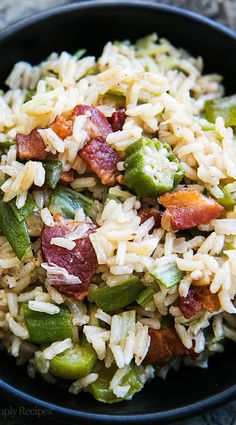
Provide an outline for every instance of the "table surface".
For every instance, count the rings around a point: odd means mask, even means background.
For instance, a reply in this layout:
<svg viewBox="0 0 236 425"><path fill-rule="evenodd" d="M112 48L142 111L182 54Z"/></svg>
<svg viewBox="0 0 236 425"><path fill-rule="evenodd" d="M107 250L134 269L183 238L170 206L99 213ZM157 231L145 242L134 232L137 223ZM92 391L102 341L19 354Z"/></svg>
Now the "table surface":
<svg viewBox="0 0 236 425"><path fill-rule="evenodd" d="M167 4L173 4L180 7L186 8L205 15L214 20L217 20L236 30L236 0L159 0L159 2ZM59 0L41 0L37 2L34 0L0 0L0 30L10 24L25 16L63 4L77 1ZM50 420L45 416L37 417L37 411L26 411L0 398L0 424L13 425L30 425L33 423L42 423L45 425L49 425L56 422ZM196 417L176 423L176 425L236 425L236 401L224 406Z"/></svg>

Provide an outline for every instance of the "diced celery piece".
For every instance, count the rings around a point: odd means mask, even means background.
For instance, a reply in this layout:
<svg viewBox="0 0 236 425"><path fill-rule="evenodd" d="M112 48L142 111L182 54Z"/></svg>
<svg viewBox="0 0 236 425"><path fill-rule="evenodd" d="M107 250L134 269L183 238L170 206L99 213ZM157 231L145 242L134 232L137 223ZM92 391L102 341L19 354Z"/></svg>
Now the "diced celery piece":
<svg viewBox="0 0 236 425"><path fill-rule="evenodd" d="M179 284L185 274L183 271L179 270L177 266L174 263L155 268L150 274L161 284L166 288L168 289Z"/></svg>

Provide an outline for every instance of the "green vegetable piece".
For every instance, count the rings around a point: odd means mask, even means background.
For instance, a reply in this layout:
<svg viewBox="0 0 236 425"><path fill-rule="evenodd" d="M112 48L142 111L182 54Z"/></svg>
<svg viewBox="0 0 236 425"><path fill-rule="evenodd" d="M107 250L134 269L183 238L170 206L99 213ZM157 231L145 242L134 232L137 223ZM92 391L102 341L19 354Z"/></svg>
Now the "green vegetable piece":
<svg viewBox="0 0 236 425"><path fill-rule="evenodd" d="M89 390L96 400L101 402L110 404L115 403L121 401L125 399L130 399L135 393L140 391L143 388L143 384L141 374L137 366L133 364L131 364L128 371L127 375L123 378L120 384L122 386L126 385L130 385L130 389L124 398L120 398L116 397L114 393L109 389L110 382L115 373L117 369L115 367L107 368L102 369L99 373L98 379L90 385Z"/></svg>
<svg viewBox="0 0 236 425"><path fill-rule="evenodd" d="M206 101L205 104L205 113L206 117L209 121L214 123L219 116L223 118L226 126L236 126L236 95L232 95L232 96L225 97Z"/></svg>
<svg viewBox="0 0 236 425"><path fill-rule="evenodd" d="M76 345L72 348L67 350L60 354L54 357L50 362L50 373L55 376L60 378L67 379L75 380L81 377L88 375L92 370L97 360L97 356L95 351L91 345L89 344L83 346Z"/></svg>
<svg viewBox="0 0 236 425"><path fill-rule="evenodd" d="M168 264L170 265L165 265L157 268L153 270L150 274L161 284L166 288L171 288L179 284L185 274L184 272L178 269L176 265L172 264Z"/></svg>
<svg viewBox="0 0 236 425"><path fill-rule="evenodd" d="M44 224L41 218L41 216L39 212L36 212L26 218L26 222L27 224L28 230L30 237L40 237L41 235L42 229Z"/></svg>
<svg viewBox="0 0 236 425"><path fill-rule="evenodd" d="M3 201L2 197L0 197L0 229L2 233L7 239L16 255L21 261L23 261L32 256L31 244L27 226L24 220L20 222L17 218L9 204Z"/></svg>
<svg viewBox="0 0 236 425"><path fill-rule="evenodd" d="M144 286L140 280L136 277L133 277L128 280L116 286L112 287L106 287L98 289L89 293L89 302L95 302L97 306L107 312L115 311L120 309L134 302L139 294L144 288Z"/></svg>
<svg viewBox="0 0 236 425"><path fill-rule="evenodd" d="M124 95L121 91L113 90L109 90L105 93L108 95L114 96L117 97L124 97Z"/></svg>
<svg viewBox="0 0 236 425"><path fill-rule="evenodd" d="M129 188L133 189L138 196L142 196L155 197L166 192L170 191L180 182L184 175L184 171L178 160L167 143L163 143L156 139L151 139L146 137L142 137L126 149L126 159L124 163L125 173L125 182Z"/></svg>
<svg viewBox="0 0 236 425"><path fill-rule="evenodd" d="M59 313L52 315L46 313L38 312L30 310L27 303L22 303L22 310L27 328L29 332L29 342L40 344L49 344L53 342L63 340L73 336L72 325L70 314L69 310L65 307L61 307Z"/></svg>
<svg viewBox="0 0 236 425"><path fill-rule="evenodd" d="M49 188L53 190L54 189L56 188L57 184L60 179L62 171L62 165L61 161L57 160L46 160L42 162L42 163L45 170L45 181Z"/></svg>
<svg viewBox="0 0 236 425"><path fill-rule="evenodd" d="M12 140L10 141L0 142L0 149L1 151L7 149L11 148L10 147L15 145L16 143L16 141Z"/></svg>
<svg viewBox="0 0 236 425"><path fill-rule="evenodd" d="M236 201L228 191L226 188L226 187L219 186L217 187L221 190L223 197L220 197L216 198L217 202L225 208L226 210L231 209L236 205Z"/></svg>
<svg viewBox="0 0 236 425"><path fill-rule="evenodd" d="M74 54L74 55L78 60L81 59L82 56L86 53L86 49L78 49Z"/></svg>
<svg viewBox="0 0 236 425"><path fill-rule="evenodd" d="M155 293L154 289L151 287L147 287L140 293L136 300L139 305L143 308L145 308L152 300Z"/></svg>
<svg viewBox="0 0 236 425"><path fill-rule="evenodd" d="M25 219L27 218L35 212L38 211L38 207L32 195L30 193L27 197L25 204L22 208L18 209L16 206L15 202L15 198L8 202L11 208L19 222L21 222Z"/></svg>
<svg viewBox="0 0 236 425"><path fill-rule="evenodd" d="M116 187L111 187L108 191L107 196L105 196L105 204L107 204L110 200L114 200L119 203L122 202L123 202L127 199L133 196L130 192L123 190L118 186L114 186Z"/></svg>
<svg viewBox="0 0 236 425"><path fill-rule="evenodd" d="M92 211L93 201L89 198L77 192L70 188L64 187L57 187L52 194L51 200L50 202L49 209L53 214L60 213L66 218L74 218L75 212L78 208L82 208L86 215L90 215L91 211Z"/></svg>
<svg viewBox="0 0 236 425"><path fill-rule="evenodd" d="M31 90L26 92L24 101L25 103L31 100L32 100L32 99L36 92L36 90Z"/></svg>
<svg viewBox="0 0 236 425"><path fill-rule="evenodd" d="M207 327L203 332L204 332L205 341L207 346L212 344L222 342L224 341L224 337L223 335L219 337L215 337L213 330L211 327ZM224 326L228 326L225 324L224 322Z"/></svg>

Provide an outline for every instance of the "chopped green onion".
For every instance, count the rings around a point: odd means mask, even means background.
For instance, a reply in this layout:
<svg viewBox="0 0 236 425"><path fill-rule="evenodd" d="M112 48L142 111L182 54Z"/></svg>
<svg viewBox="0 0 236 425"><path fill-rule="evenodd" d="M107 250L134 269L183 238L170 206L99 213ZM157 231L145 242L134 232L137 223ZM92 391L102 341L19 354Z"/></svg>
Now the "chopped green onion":
<svg viewBox="0 0 236 425"><path fill-rule="evenodd" d="M2 197L0 197L0 229L2 233L7 239L16 255L21 261L23 261L32 256L32 252L30 239L28 231L27 226L24 220L20 222L17 218L9 204L3 201Z"/></svg>
<svg viewBox="0 0 236 425"><path fill-rule="evenodd" d="M103 368L98 374L98 378L95 382L90 385L89 390L96 400L105 403L109 403L109 404L121 401L123 399L130 399L134 394L142 389L143 385L142 376L140 371L136 365L130 363L128 371L124 378L121 381L120 386L130 385L130 388L125 397L121 398L116 397L116 396L109 387L111 380L115 373L117 369L113 366L109 368Z"/></svg>
<svg viewBox="0 0 236 425"><path fill-rule="evenodd" d="M53 342L63 340L67 338L72 338L73 334L72 328L72 324L69 310L67 308L63 307L60 308L60 312L53 315L41 312L30 310L27 303L22 303L22 310L27 328L29 332L29 341L33 343L40 344L49 344Z"/></svg>
<svg viewBox="0 0 236 425"><path fill-rule="evenodd" d="M53 190L54 189L55 189L60 179L62 171L62 162L58 160L44 160L42 163L45 170L45 181L49 188Z"/></svg>
<svg viewBox="0 0 236 425"><path fill-rule="evenodd" d="M176 265L172 264L168 264L170 265L165 265L157 268L153 270L150 274L161 284L166 288L168 289L179 284L185 274L184 272L178 269Z"/></svg>
<svg viewBox="0 0 236 425"><path fill-rule="evenodd" d="M97 360L97 356L95 351L91 345L87 343L86 345L82 346L76 345L60 354L55 356L50 362L50 368L49 370L51 374L59 378L75 380L81 377L88 375L92 370Z"/></svg>
<svg viewBox="0 0 236 425"><path fill-rule="evenodd" d="M16 206L15 202L15 198L8 202L11 208L19 222L21 222L25 219L27 218L35 212L38 211L38 207L32 195L30 193L27 197L25 204L22 208L18 209Z"/></svg>
<svg viewBox="0 0 236 425"><path fill-rule="evenodd" d="M155 293L154 289L152 287L148 287L144 289L137 298L137 303L143 308L144 308L153 300L153 296Z"/></svg>
<svg viewBox="0 0 236 425"><path fill-rule="evenodd" d="M53 191L49 207L49 210L54 214L60 213L66 218L74 218L75 213L78 208L82 208L86 215L90 215L92 211L93 201L89 198L77 192L70 188L64 187L58 187Z"/></svg>
<svg viewBox="0 0 236 425"><path fill-rule="evenodd" d="M113 287L106 287L98 289L89 293L89 302L95 302L97 306L107 312L115 311L120 309L134 302L139 294L143 290L144 286L140 280L136 277L131 277L130 279L120 284Z"/></svg>

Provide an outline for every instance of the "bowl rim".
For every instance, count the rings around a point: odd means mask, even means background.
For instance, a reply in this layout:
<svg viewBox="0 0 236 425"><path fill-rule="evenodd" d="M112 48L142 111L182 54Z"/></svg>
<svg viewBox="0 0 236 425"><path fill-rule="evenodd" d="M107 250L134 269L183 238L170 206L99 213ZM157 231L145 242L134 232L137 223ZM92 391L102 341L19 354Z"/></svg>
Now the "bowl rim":
<svg viewBox="0 0 236 425"><path fill-rule="evenodd" d="M108 414L90 413L72 409L44 401L25 392L20 390L0 379L0 385L1 393L8 399L18 403L21 401L28 405L40 407L53 411L60 417L65 419L74 418L101 423L100 421L117 423L124 419L129 424L133 423L142 424L144 420L151 424L158 420L161 423L178 420L189 416L193 416L229 401L233 400L236 395L236 383L226 389L204 399L199 401L176 408L152 413L144 413L137 415L133 414L129 415L125 414ZM1 48L1 43L22 29L51 17L60 15L66 12L73 12L74 10L93 9L97 9L106 7L113 8L119 7L126 8L144 8L148 10L154 9L190 19L212 28L225 35L236 42L236 32L222 24L192 11L172 5L157 2L142 0L126 0L126 2L119 0L84 0L78 3L71 3L58 6L26 17L4 28L0 33L0 50Z"/></svg>
<svg viewBox="0 0 236 425"><path fill-rule="evenodd" d="M48 18L52 15L60 15L64 12L80 9L88 9L92 8L97 9L106 6L110 8L119 7L129 8L134 7L150 9L155 9L166 12L171 12L179 16L184 16L193 20L204 24L213 28L235 40L236 40L236 30L227 27L223 24L200 14L187 9L168 4L159 3L158 1L147 0L126 0L125 2L122 0L83 0L80 2L65 4L50 8L44 11L38 12L20 19L17 21L3 28L0 32L0 42L6 39L19 30L34 23Z"/></svg>

